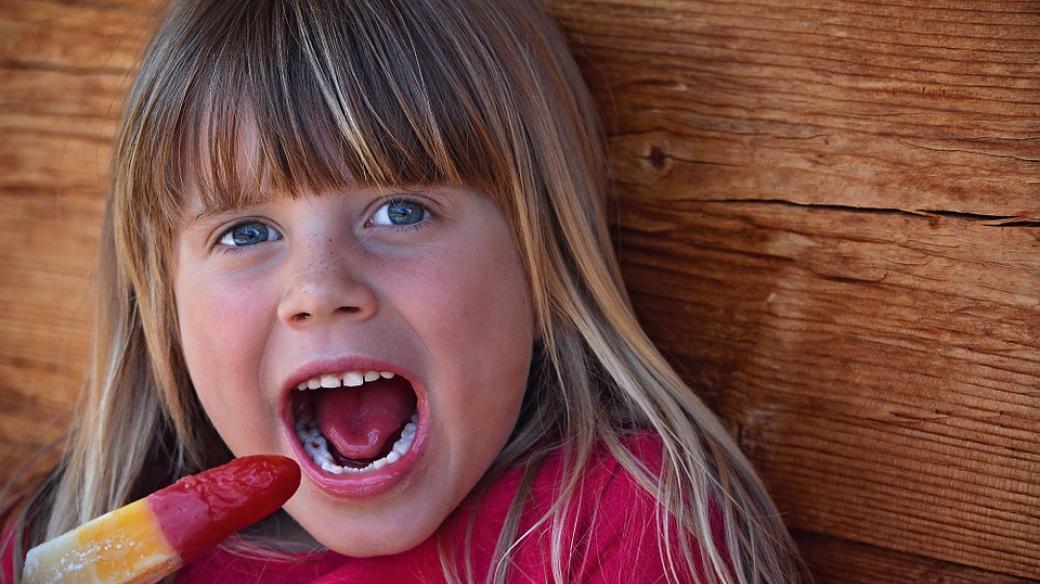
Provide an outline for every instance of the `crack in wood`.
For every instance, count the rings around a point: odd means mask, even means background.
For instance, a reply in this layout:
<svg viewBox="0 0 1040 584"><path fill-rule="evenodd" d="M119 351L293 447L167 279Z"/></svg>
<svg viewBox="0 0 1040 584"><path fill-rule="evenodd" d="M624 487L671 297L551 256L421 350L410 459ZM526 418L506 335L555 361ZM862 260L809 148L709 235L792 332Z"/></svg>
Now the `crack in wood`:
<svg viewBox="0 0 1040 584"><path fill-rule="evenodd" d="M107 75L114 75L122 77L132 74L134 70L115 67L77 67L66 64L46 61L36 61L17 59L0 59L0 69L31 71L43 71L70 75L91 77Z"/></svg>
<svg viewBox="0 0 1040 584"><path fill-rule="evenodd" d="M939 217L957 219L974 222L993 227L1022 227L1033 228L1040 227L1040 212L1034 216L1032 212L1015 215L994 215L951 210L931 209L910 209L871 207L825 203L800 202L783 199L750 199L730 198L712 199L683 197L671 200L691 203L722 204L773 205L836 211L848 213L861 213L877 215L902 215L922 219L934 220Z"/></svg>
<svg viewBox="0 0 1040 584"><path fill-rule="evenodd" d="M692 159L679 157L672 154L667 154L658 146L653 146L650 150L649 155L642 158L646 160L656 169L663 169L667 160L690 164L735 167L741 167L741 165L727 162Z"/></svg>
<svg viewBox="0 0 1040 584"><path fill-rule="evenodd" d="M982 151L957 148L942 148L934 147L903 140L898 140L899 143L913 148L917 148L937 152L971 154L991 157L996 158L1007 159L1030 163L1040 162L1040 158L1028 158Z"/></svg>
<svg viewBox="0 0 1040 584"><path fill-rule="evenodd" d="M923 210L929 214L952 218L962 219L972 221L999 221L1018 218L1017 216L995 215L975 213L934 209Z"/></svg>
<svg viewBox="0 0 1040 584"><path fill-rule="evenodd" d="M997 224L989 225L987 226L1002 227L1023 227L1040 228L1040 220L1017 220L1015 221L1010 221Z"/></svg>

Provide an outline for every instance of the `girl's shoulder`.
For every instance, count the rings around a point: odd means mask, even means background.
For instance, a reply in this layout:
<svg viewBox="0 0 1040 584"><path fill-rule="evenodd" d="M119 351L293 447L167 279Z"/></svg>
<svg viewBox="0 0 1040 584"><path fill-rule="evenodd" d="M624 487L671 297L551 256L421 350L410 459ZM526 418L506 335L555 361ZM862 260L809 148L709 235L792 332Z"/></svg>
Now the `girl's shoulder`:
<svg viewBox="0 0 1040 584"><path fill-rule="evenodd" d="M596 584L611 582L665 582L669 560L660 554L666 543L662 535L660 518L669 517L652 493L642 486L611 453L605 445L600 444L594 451L574 493L564 521L561 557L565 559L566 582ZM513 564L519 582L553 581L549 570L553 536L551 528L546 524L538 525L539 519L550 510L570 472L561 450L551 455L533 482L527 508L521 519L518 534L531 529L531 537L519 546ZM620 436L620 443L656 478L662 469L663 445L660 436L653 432L645 431ZM672 542L670 548L677 567L682 565L682 551ZM698 582L697 576L680 574L680 582ZM672 520L668 530L674 535L680 527ZM695 543L691 552L697 564L701 565Z"/></svg>
<svg viewBox="0 0 1040 584"><path fill-rule="evenodd" d="M15 562L14 555L14 530L12 526L5 525L0 532L0 582L14 582L14 566Z"/></svg>
<svg viewBox="0 0 1040 584"><path fill-rule="evenodd" d="M577 483L574 502L579 510L599 515L606 508L632 509L630 504L637 502L651 506L654 500L625 469L604 443L597 443ZM566 480L572 477L574 471L567 466L573 463L565 455L561 448L550 454L532 486L533 499L542 503L534 506L549 508L544 504L556 499ZM663 449L661 438L655 432L641 431L619 436L619 443L656 478L661 472Z"/></svg>
<svg viewBox="0 0 1040 584"><path fill-rule="evenodd" d="M21 529L17 520L18 515L17 510L21 500L16 499L0 510L0 584L14 582L14 573L16 562L21 563L22 558L16 558L16 535L21 530L24 534L27 530Z"/></svg>

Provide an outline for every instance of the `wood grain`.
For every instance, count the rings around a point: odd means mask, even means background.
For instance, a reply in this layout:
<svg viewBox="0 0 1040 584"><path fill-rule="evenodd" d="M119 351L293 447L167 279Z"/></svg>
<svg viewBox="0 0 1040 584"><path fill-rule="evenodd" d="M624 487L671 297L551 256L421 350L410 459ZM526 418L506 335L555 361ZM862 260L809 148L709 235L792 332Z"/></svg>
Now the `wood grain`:
<svg viewBox="0 0 1040 584"><path fill-rule="evenodd" d="M820 582L1019 583L1040 577L1040 124L1040 1L905 2L773 0L543 0L568 37L604 115L615 176L612 223L624 273L642 321L673 363L723 417L768 482ZM74 2L6 0L0 8L0 311L0 481L64 431L89 351L91 280L111 142L124 94L157 10L144 0Z"/></svg>
<svg viewBox="0 0 1040 584"><path fill-rule="evenodd" d="M904 554L985 569L964 577L979 582L997 573L1040 579L1040 179L1040 7L1039 3L570 1L548 2L575 49L607 121L617 186L613 195L616 240L635 305L650 334L726 420L773 490L790 524L800 529L872 545L878 563L890 549L895 570ZM846 579L871 582L866 566L851 565ZM821 547L805 550L811 562Z"/></svg>
<svg viewBox="0 0 1040 584"><path fill-rule="evenodd" d="M817 584L876 584L881 583L904 584L1028 584L1037 580L1020 578L892 551L887 549L852 542L838 538L803 532L795 532L796 539L807 557Z"/></svg>
<svg viewBox="0 0 1040 584"><path fill-rule="evenodd" d="M790 525L893 549L1025 576L1040 574L1040 392L1036 391L1040 374L1038 229L991 226L967 219L821 209L770 203L672 202L666 205L644 201L622 206L618 233L626 277L638 311L651 335L690 378L699 379L709 402L723 415L771 487Z"/></svg>
<svg viewBox="0 0 1040 584"><path fill-rule="evenodd" d="M56 442L66 430L76 395L82 385L89 351L91 285L110 148L119 112L154 10L143 3L115 4L8 1L0 4L0 169L0 298L0 420L0 484L22 471L23 462L38 470L53 460L54 453L37 458L41 449Z"/></svg>
<svg viewBox="0 0 1040 584"><path fill-rule="evenodd" d="M549 1L569 34L608 117L619 176L633 187L624 191L626 197L668 200L690 196L715 199L769 199L875 208L935 209L1013 217L1040 217L1040 182L1037 178L1040 128L1040 8L1036 2L905 3L854 2L709 2L645 0L585 1Z"/></svg>

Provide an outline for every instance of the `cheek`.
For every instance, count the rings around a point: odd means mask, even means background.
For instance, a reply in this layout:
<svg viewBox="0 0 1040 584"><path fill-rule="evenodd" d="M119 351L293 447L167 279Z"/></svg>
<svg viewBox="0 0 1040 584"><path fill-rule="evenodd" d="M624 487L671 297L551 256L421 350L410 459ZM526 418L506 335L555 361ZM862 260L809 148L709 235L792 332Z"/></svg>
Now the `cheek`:
<svg viewBox="0 0 1040 584"><path fill-rule="evenodd" d="M263 350L263 303L257 296L258 290L228 282L196 275L192 280L176 287L179 323L185 361L199 400L221 435L236 450L229 438L256 426L255 422L263 413L262 402L257 391L259 358ZM192 285L202 281L208 282L206 286ZM251 441L256 436L246 436Z"/></svg>
<svg viewBox="0 0 1040 584"><path fill-rule="evenodd" d="M511 430L525 388L530 365L533 323L526 280L519 259L509 241L494 240L488 245L456 246L452 251L428 258L422 275L414 280L423 284L409 296L410 311L405 315L416 329L434 366L436 395L431 396L434 406L440 408L441 420L454 422L446 431L456 434L474 434L489 438L489 445L503 441Z"/></svg>
<svg viewBox="0 0 1040 584"><path fill-rule="evenodd" d="M531 342L532 319L526 281L518 259L511 248L500 244L479 250L462 250L440 256L428 275L422 278L422 289L416 297L415 310L429 330L427 348L434 354L440 349L470 352L474 357L466 366L479 369L482 363L499 363L508 361L506 353ZM496 355L492 360L477 360L476 355Z"/></svg>
<svg viewBox="0 0 1040 584"><path fill-rule="evenodd" d="M247 359L252 347L251 339L260 309L260 305L255 296L232 285L227 285L218 281L203 287L186 286L178 296L179 323L189 367L199 380L226 377L234 372L229 370Z"/></svg>

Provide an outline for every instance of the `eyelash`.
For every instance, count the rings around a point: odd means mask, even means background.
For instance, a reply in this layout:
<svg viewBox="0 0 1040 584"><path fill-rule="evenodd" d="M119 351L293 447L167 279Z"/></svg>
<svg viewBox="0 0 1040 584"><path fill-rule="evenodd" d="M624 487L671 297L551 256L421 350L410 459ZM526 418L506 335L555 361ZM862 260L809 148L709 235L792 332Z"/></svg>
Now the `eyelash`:
<svg viewBox="0 0 1040 584"><path fill-rule="evenodd" d="M406 225L382 225L377 227L386 228L399 233L423 229L429 221L437 217L428 205L414 198L401 196L396 196L386 200L376 208L376 212L387 206L403 203L411 203L421 208L424 214L422 220L417 223ZM222 239L237 228L254 223L261 223L271 228L267 223L259 219L247 219L237 222L220 232L213 246L221 253L230 254L239 253L252 246L226 246L219 243ZM365 227L373 226L370 217L365 223Z"/></svg>

